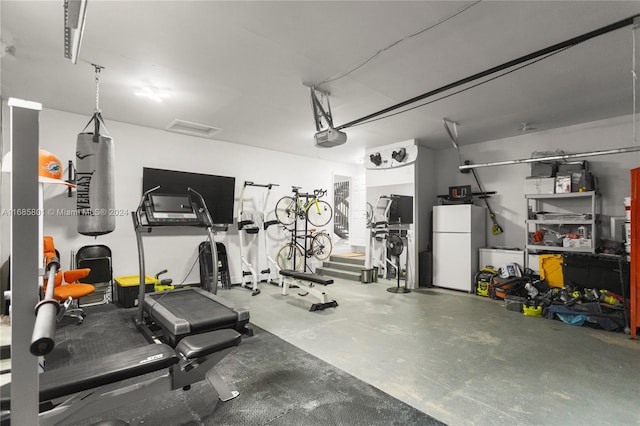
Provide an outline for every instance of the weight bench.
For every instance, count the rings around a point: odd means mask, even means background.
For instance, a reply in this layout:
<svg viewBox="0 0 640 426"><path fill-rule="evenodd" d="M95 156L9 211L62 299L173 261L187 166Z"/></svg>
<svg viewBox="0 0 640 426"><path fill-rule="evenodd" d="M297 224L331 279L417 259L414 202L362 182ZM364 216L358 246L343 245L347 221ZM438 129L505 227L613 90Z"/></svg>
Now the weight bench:
<svg viewBox="0 0 640 426"><path fill-rule="evenodd" d="M333 280L317 274L300 272L284 269L279 272L284 277L282 291L282 295L288 295L288 290L292 285L292 284L304 286L308 288L307 292L319 299L319 302L312 304L310 311L322 310L331 307L337 307L338 305L335 300L329 300L328 296L324 290L317 289L317 284L325 286L333 283Z"/></svg>
<svg viewBox="0 0 640 426"><path fill-rule="evenodd" d="M69 424L121 406L127 403L140 401L147 397L163 392L179 389L188 390L192 384L205 379L214 387L218 400L227 401L238 396L238 391L232 391L215 370L214 366L228 354L234 347L240 345L241 335L230 328L184 337L174 349L165 344L152 344L69 366L44 372L39 375L40 387L39 391L40 403L39 425L58 424ZM6 414L10 419L10 383L1 387L1 406L4 424ZM145 374L159 372L166 369L164 373L138 381L133 380Z"/></svg>

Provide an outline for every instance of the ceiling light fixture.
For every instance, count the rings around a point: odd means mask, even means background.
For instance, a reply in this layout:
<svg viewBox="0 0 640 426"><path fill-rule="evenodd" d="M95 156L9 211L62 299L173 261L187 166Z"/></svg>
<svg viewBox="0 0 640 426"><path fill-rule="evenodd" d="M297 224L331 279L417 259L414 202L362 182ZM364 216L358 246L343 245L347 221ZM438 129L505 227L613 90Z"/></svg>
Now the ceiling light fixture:
<svg viewBox="0 0 640 426"><path fill-rule="evenodd" d="M137 91L133 93L138 96L145 97L159 103L165 98L169 98L170 96L168 92L159 89L155 87L150 86L146 86L141 88Z"/></svg>
<svg viewBox="0 0 640 426"><path fill-rule="evenodd" d="M77 64L80 48L82 42L86 18L86 10L87 0L64 0L64 54L65 58L70 59L73 64Z"/></svg>
<svg viewBox="0 0 640 426"><path fill-rule="evenodd" d="M199 137L208 138L212 139L214 135L222 131L222 129L214 127L209 125L191 122L179 119L175 119L167 126L166 130L172 132L190 135Z"/></svg>
<svg viewBox="0 0 640 426"><path fill-rule="evenodd" d="M520 127L518 130L522 132L526 132L530 131L537 130L537 127L533 127L530 122L522 122Z"/></svg>

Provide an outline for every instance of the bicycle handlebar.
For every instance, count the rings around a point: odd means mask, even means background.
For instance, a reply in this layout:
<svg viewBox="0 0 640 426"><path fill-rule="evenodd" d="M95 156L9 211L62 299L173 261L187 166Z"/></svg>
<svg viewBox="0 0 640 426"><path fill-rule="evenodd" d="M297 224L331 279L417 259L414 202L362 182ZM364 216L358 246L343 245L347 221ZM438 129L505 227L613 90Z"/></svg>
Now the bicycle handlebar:
<svg viewBox="0 0 640 426"><path fill-rule="evenodd" d="M292 192L301 197L306 197L310 199L311 195L307 193L300 193L299 191L302 187L292 186ZM323 196L327 194L327 190L319 189L315 189L313 192L313 197L317 198L321 198Z"/></svg>
<svg viewBox="0 0 640 426"><path fill-rule="evenodd" d="M319 198L327 194L327 190L317 189L315 190L314 191L314 196L318 198Z"/></svg>

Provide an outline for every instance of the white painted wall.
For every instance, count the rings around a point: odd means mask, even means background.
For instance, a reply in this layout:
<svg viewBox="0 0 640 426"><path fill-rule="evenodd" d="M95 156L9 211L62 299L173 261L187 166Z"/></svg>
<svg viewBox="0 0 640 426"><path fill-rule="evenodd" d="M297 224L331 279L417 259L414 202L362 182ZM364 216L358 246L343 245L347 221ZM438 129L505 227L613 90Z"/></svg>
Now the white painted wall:
<svg viewBox="0 0 640 426"><path fill-rule="evenodd" d="M628 116L588 123L472 145L464 145L460 148L462 161L469 160L475 164L530 158L533 151L549 151L562 150L568 153L577 153L634 146L632 117ZM524 223L527 211L523 193L524 179L530 174L531 164L517 164L475 169L485 190L498 192L488 200L505 232L494 237L490 231L491 222L487 223L487 246L524 247L526 234ZM609 226L611 216L625 216L623 199L630 194L630 169L640 166L640 152L628 153L585 158L589 161L590 169L598 179L601 196L601 207L600 234L604 239L610 235ZM471 184L475 193L478 189L472 174L462 174L458 168L458 158L455 149L437 151L436 161L437 167L437 186L438 194L447 194L449 186ZM464 127L460 127L460 143L464 143ZM482 200L476 200L474 204L483 205Z"/></svg>
<svg viewBox="0 0 640 426"><path fill-rule="evenodd" d="M363 252L367 243L368 234L366 226L366 206L367 200L365 171L363 166L360 164L358 168L360 173L351 179L351 189L350 222L350 243L353 249L358 252Z"/></svg>
<svg viewBox="0 0 640 426"><path fill-rule="evenodd" d="M414 196L414 223L408 227L413 242L407 251L408 259L407 288L416 288L419 284L420 269L419 260L419 252L427 250L431 238L429 234L430 213L436 198L435 183L436 179L435 152L425 147L418 146L416 159L413 163L403 166L392 168L369 168L366 172L367 200L375 208L379 196L393 194ZM388 151L417 144L415 140L411 140L390 144L367 151L365 161L369 161L369 154L384 150ZM372 245L368 244L368 261L372 250Z"/></svg>
<svg viewBox="0 0 640 426"><path fill-rule="evenodd" d="M115 209L134 211L141 196L143 166L150 167L236 177L236 203L244 180L259 183L275 183L280 185L272 190L269 203L272 209L279 198L290 193L292 185L301 186L306 193L318 188L328 189L327 200L333 200L332 175L357 176L362 173L359 167L246 146L167 132L108 120L106 124L115 144L116 165L115 176ZM130 215L116 217L116 230L108 235L92 238L76 233L76 217L46 216L44 222L45 234L52 235L61 253L64 268L69 265L71 250L76 250L85 245L105 244L113 250L114 276L138 275L136 240ZM149 276L165 268L170 272L162 277L172 277L176 283L182 281L197 260L197 245L205 236L183 236L169 237L145 236L146 271ZM74 158L77 135L91 117L46 109L41 113L41 146L57 155L65 165L69 159ZM237 225L232 225L227 233L218 234L218 240L226 245L233 283L240 282L240 261ZM75 209L75 198L68 198L63 187L58 185L48 185L45 190L45 209ZM277 248L284 243L284 233L272 229L269 235L281 239L272 244L271 254L274 258ZM255 205L261 205L264 192L247 190L246 198L256 197ZM199 275L197 262L185 282L199 282ZM312 143L312 141L292 141L292 143ZM333 229L331 222L326 230ZM248 256L256 256L254 251Z"/></svg>
<svg viewBox="0 0 640 426"><path fill-rule="evenodd" d="M354 166L234 144L180 135L122 123L106 122L116 144L116 208L130 210L137 206L141 190L142 166L163 168L236 177L236 195L245 180L281 184L272 193L270 204L274 205L278 198L289 193L291 185L303 186L303 190L328 187L331 200L333 174L352 176L354 194L365 186L365 173L363 165ZM631 146L633 129L631 117L627 116L461 147L461 159L479 163L526 158L534 151L552 151L558 149L570 152L583 152ZM505 233L494 237L489 231L487 246L523 247L525 239L524 219L526 214L523 192L524 178L530 174L530 164L520 164L476 169L486 191L498 191L489 200ZM46 217L44 230L55 237L65 268L69 263L69 251L88 244L107 244L114 252L115 275L132 275L138 273L135 240L130 217L117 217L116 232L96 239L76 234L75 217ZM629 170L640 166L640 152L587 158L591 169L599 180L602 216L600 234L606 238L609 234L609 216L624 216L623 198L630 193ZM457 152L453 149L427 153L426 159L419 159L421 166L416 175L421 188L420 205L425 199L436 203L435 194L446 194L449 186L471 184L475 192L477 188L472 175L459 173ZM182 279L195 259L197 243L203 239L199 237L150 237L145 240L147 253L147 271L152 273L167 268L171 277L178 281ZM55 153L65 163L74 157L76 137L90 117L45 109L41 115L41 146ZM45 192L45 208L75 208L75 199L66 197L66 191L61 186L47 185ZM239 281L239 251L237 230L232 227L228 233L220 235L220 240L227 245L234 283ZM392 185L407 182L404 167L395 170L403 174L402 178L378 182L369 175L366 179L366 186L388 183ZM357 237L357 226L353 226L352 245L369 240L366 231ZM197 264L187 281L196 281L198 277ZM284 238L280 232L269 232L271 237ZM2 261L8 256L7 247L2 247ZM464 145L464 127L460 127L460 140ZM272 256L279 244L282 240L273 243ZM429 180L431 175L436 182L434 187ZM3 133L6 139L7 126L3 126ZM3 235L5 221L0 221ZM425 234L421 231L419 237L421 241Z"/></svg>

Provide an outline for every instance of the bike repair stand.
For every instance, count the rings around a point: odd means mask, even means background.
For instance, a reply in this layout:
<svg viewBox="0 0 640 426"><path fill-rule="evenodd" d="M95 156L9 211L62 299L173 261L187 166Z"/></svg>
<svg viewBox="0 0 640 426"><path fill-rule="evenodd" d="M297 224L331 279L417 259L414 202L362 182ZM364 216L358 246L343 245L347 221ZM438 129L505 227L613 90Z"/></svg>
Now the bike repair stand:
<svg viewBox="0 0 640 426"><path fill-rule="evenodd" d="M409 293L411 290L407 288L407 281L405 275L405 283L404 287L400 287L400 279L401 271L400 258L402 254L404 248L404 244L401 236L395 233L388 234L387 245L387 249L388 253L396 258L396 262L395 266L396 270L397 286L387 288L387 291L393 293Z"/></svg>
<svg viewBox="0 0 640 426"><path fill-rule="evenodd" d="M371 237L369 258L370 256L370 266L373 268L378 268L378 275L387 278L387 265L388 261L393 268L397 267L387 259L387 247L386 240L389 233L388 229L389 223L389 213L393 197L383 195L378 198L373 214L373 219L370 237Z"/></svg>
<svg viewBox="0 0 640 426"><path fill-rule="evenodd" d="M309 221L305 213L300 211L300 204L296 202L296 220L294 223L294 228L292 234L292 242L294 246L296 244L296 240L300 238L304 240L303 249L303 267L302 271L304 272L308 271L313 272L307 263L308 255L309 251L308 244L308 240L307 236L310 232L308 228ZM304 217L304 232L302 235L298 235L298 220L301 216ZM298 193L297 196L305 199L304 205L307 205L309 199L315 196L308 193ZM293 265L296 265L296 249L293 252Z"/></svg>
<svg viewBox="0 0 640 426"><path fill-rule="evenodd" d="M264 218L261 212L249 210L244 210L244 194L247 186L256 186L251 182L245 181L241 191L238 206L238 219L239 241L242 275L242 281L240 285L244 288L252 290L252 297L260 293L260 291L257 286L258 276L252 264L247 259L245 252L245 234L255 236L252 240L257 249L259 246L259 234L264 222ZM245 282L245 276L251 276L251 283Z"/></svg>

